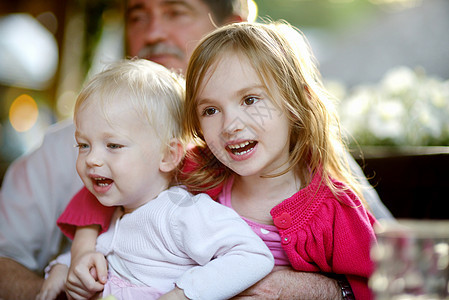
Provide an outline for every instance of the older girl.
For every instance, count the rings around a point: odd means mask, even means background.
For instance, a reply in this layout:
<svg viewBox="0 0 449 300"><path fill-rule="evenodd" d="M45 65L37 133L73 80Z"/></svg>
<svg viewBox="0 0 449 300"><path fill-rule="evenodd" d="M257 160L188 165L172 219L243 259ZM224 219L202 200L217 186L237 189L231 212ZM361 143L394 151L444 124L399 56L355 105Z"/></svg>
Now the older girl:
<svg viewBox="0 0 449 300"><path fill-rule="evenodd" d="M245 23L233 24L217 30L205 38L193 53L186 76L186 100L185 127L200 147L190 159L189 175L185 183L192 190L203 191L223 184L219 202L236 210L266 242L275 257L276 265L285 264L302 271L345 274L357 299L367 299L372 296L366 282L374 267L369 254L371 244L376 241L373 226L375 219L364 207L360 190L343 158L344 144L340 136L338 119L328 95L324 89L305 38L289 24L279 22L270 24L253 24Z"/></svg>

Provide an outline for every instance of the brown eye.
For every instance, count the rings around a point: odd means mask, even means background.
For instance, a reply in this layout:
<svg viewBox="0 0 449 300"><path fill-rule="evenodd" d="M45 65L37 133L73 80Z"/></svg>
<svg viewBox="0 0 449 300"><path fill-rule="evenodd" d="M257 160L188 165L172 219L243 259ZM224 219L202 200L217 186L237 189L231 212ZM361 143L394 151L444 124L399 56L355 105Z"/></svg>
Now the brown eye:
<svg viewBox="0 0 449 300"><path fill-rule="evenodd" d="M211 107L204 109L204 110L202 115L207 116L209 116L217 113L218 111L217 109Z"/></svg>
<svg viewBox="0 0 449 300"><path fill-rule="evenodd" d="M258 102L259 100L258 98L251 96L250 97L246 97L243 101L244 105L248 105L246 106L252 105Z"/></svg>

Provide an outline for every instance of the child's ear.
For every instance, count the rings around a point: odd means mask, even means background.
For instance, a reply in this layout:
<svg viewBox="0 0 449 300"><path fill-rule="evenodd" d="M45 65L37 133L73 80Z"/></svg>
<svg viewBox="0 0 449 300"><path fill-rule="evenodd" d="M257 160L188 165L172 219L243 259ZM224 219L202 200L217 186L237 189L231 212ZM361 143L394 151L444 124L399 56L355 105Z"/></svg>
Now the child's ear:
<svg viewBox="0 0 449 300"><path fill-rule="evenodd" d="M184 154L184 148L182 144L178 139L174 138L172 139L171 139L169 144L161 160L159 169L163 172L170 172L174 170L178 166L182 159Z"/></svg>

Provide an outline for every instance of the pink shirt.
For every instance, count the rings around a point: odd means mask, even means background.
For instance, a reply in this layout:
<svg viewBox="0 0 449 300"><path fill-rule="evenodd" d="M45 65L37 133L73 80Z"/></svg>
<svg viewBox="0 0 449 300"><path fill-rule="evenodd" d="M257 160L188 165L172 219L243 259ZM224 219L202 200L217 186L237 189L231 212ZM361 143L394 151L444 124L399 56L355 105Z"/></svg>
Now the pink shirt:
<svg viewBox="0 0 449 300"><path fill-rule="evenodd" d="M245 220L255 233L263 240L270 250L275 260L275 265L281 266L290 265L288 258L282 247L281 242L281 238L278 230L276 226L272 225L261 224L248 219L244 217L240 217ZM231 192L233 181L233 179L229 179L223 187L222 193L218 197L218 202L232 209L231 198Z"/></svg>

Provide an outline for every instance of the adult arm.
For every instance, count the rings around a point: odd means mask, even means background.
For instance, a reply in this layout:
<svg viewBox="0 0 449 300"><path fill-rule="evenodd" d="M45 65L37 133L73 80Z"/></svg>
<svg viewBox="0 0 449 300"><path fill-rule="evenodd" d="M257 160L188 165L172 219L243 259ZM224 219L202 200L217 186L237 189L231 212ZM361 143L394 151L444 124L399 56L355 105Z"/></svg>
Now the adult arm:
<svg viewBox="0 0 449 300"><path fill-rule="evenodd" d="M13 162L6 172L0 193L0 257L10 258L1 262L8 265L0 267L0 281L3 285L0 291L9 294L14 299L15 293L22 294L28 287L33 288L36 284L24 285L21 281L35 279L34 271L40 275L52 257L60 252L64 245L61 233L56 225L56 220L70 199L83 185L75 170L76 157L76 150L74 146L74 127L70 124L58 124L50 129L40 147L28 155L24 156ZM6 267L11 268L12 260L20 267L11 269L18 271L13 276L8 272L4 271ZM31 270L27 273L25 269Z"/></svg>
<svg viewBox="0 0 449 300"><path fill-rule="evenodd" d="M10 300L8 299L21 300L34 299L39 292L44 281L43 277L40 276L31 271L27 268L13 260L5 257L0 257L0 299Z"/></svg>
<svg viewBox="0 0 449 300"><path fill-rule="evenodd" d="M342 299L342 295L341 290L336 280L319 273L307 272L300 272L287 267L276 267L273 271L263 279L237 296L232 299L239 300L262 299L304 299L311 300Z"/></svg>

